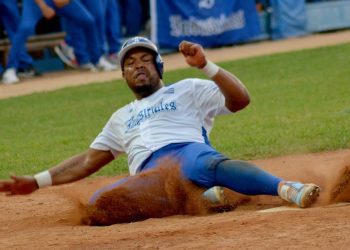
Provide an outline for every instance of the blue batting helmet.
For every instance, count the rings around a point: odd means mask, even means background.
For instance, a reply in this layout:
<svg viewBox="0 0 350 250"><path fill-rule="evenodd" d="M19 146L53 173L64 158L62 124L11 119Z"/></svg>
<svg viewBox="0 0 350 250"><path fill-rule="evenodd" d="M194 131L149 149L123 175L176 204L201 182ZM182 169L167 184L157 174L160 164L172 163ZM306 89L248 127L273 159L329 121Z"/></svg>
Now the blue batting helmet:
<svg viewBox="0 0 350 250"><path fill-rule="evenodd" d="M155 54L155 65L158 73L161 79L162 79L163 71L163 61L161 57L155 44L148 39L144 37L133 37L135 38L128 39L122 46L118 54L118 58L120 67L123 71L123 67L124 59L127 53L131 50L138 47L145 48L151 51Z"/></svg>

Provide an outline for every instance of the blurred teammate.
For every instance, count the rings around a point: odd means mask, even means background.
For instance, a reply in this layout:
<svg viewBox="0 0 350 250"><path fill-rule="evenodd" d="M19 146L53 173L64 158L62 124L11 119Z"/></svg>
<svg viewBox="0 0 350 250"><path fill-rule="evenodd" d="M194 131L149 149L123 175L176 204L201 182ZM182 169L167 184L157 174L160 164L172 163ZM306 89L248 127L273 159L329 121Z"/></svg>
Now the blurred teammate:
<svg viewBox="0 0 350 250"><path fill-rule="evenodd" d="M125 32L124 36L129 37L133 36L137 36L140 32L144 23L144 15L148 14L148 9L144 9L144 4L140 1L142 0L119 0L121 8L123 26L125 27ZM128 13L133 13L133 15L129 15Z"/></svg>
<svg viewBox="0 0 350 250"><path fill-rule="evenodd" d="M6 70L3 76L3 81L9 84L18 82L17 72L19 67L19 56L21 52L25 47L26 42L29 36L35 34L35 27L37 23L43 16L48 19L52 18L57 14L71 20L71 23L81 28L84 32L84 36L79 38L79 39L83 38L86 42L88 48L90 52L91 61L94 65L98 65L101 62L102 52L99 46L96 26L94 24L94 20L84 8L78 0L23 0L22 5L22 17L20 25L13 39Z"/></svg>
<svg viewBox="0 0 350 250"><path fill-rule="evenodd" d="M0 22L3 26L10 41L12 42L21 20L17 0L0 0ZM21 48L23 49L19 52L19 65L18 63L19 73L24 77L28 77L37 75L41 74L32 66L34 62L32 58L27 52L25 48ZM7 84L11 83L5 75L3 83ZM3 71L0 64L0 74Z"/></svg>
<svg viewBox="0 0 350 250"><path fill-rule="evenodd" d="M66 31L67 35L64 42L54 48L55 51L64 63L65 62L69 67L84 69L92 71L95 71L99 69L105 71L112 71L117 69L117 67L108 61L105 55L106 34L105 29L105 0L98 1L94 0L74 0L78 1L80 6L85 13L89 16L93 23L93 27L96 31L93 35L96 37L92 38L78 25L76 25L75 21L69 18L64 16L61 18L63 29ZM100 58L97 64L93 59L89 41L94 40L94 49L99 51Z"/></svg>
<svg viewBox="0 0 350 250"><path fill-rule="evenodd" d="M96 192L89 202L95 207L95 214L108 214L111 209L119 209L108 207L109 202L115 204L118 198L125 200L129 195L134 203L147 194L149 204L160 204L153 210L161 212L167 204L165 198L149 192L158 186L157 176L152 176L153 170L159 166L159 161L165 158L172 158L179 164L182 178L189 180L197 185L208 189L203 196L215 203L221 200L221 192L217 192L219 185L246 195L270 195L277 196L300 207L309 207L319 195L320 188L316 185L285 181L264 171L252 164L244 161L232 160L217 151L209 144L208 136L213 126L214 118L219 115L234 113L246 107L251 102L247 89L236 76L207 60L203 49L200 45L184 41L179 46L180 51L189 65L203 71L210 80L191 78L185 79L165 87L162 80L163 74L163 63L156 46L146 38L136 37L125 42L119 54L120 65L124 78L136 99L115 112L87 151L75 156L48 170L31 177L12 177L13 181L0 181L0 191L15 194L27 194L45 186L69 183L88 176L97 171L124 152L128 155L128 159L130 176ZM122 197L103 195L112 190L126 190ZM143 208L128 211L130 221L136 218ZM119 218L112 218L107 221L94 220L92 224L111 224ZM142 179L136 177L147 171L151 173Z"/></svg>
<svg viewBox="0 0 350 250"><path fill-rule="evenodd" d="M106 49L106 53L108 60L114 64L118 65L118 53L120 49L121 43L122 34L121 15L121 9L120 5L119 0L104 0L105 16L104 28L105 32L105 39Z"/></svg>

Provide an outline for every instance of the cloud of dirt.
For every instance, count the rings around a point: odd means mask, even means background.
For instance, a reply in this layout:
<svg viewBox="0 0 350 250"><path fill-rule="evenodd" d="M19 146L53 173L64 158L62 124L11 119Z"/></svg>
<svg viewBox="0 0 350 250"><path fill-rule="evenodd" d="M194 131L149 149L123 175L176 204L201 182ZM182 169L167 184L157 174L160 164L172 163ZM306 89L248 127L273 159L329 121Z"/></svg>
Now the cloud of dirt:
<svg viewBox="0 0 350 250"><path fill-rule="evenodd" d="M209 213L226 211L235 209L238 205L249 205L259 207L267 204L272 206L281 205L282 201L278 197L264 196L251 197L242 195L229 190L225 189L225 195L226 199L224 205L214 206L202 198L203 188L197 186L183 177L177 163L169 159L160 162L160 166L151 170L143 172L135 176L128 177L127 181L115 188L102 194L93 205L88 205L88 200L96 190L115 182L119 179L126 176L120 176L113 178L97 178L86 180L77 184L66 187L63 193L71 201L74 208L70 216L72 222L76 224L103 225L108 225L143 220L149 218L156 218L180 214L187 215L204 215ZM313 182L321 186L322 190L319 200L314 206L325 205L338 202L345 202L350 201L350 153L340 165L327 168L320 172L309 169L305 169L300 177L305 179L301 180ZM299 172L296 176L294 172L294 178L301 174Z"/></svg>
<svg viewBox="0 0 350 250"><path fill-rule="evenodd" d="M66 198L71 203L72 207L65 215L66 218L71 224L76 225L86 224L85 221L87 217L87 205L90 198L95 192L101 188L111 184L117 181L122 178L126 177L126 175L122 175L114 177L97 177L80 181L73 184L67 184L62 190L60 194Z"/></svg>
<svg viewBox="0 0 350 250"><path fill-rule="evenodd" d="M330 168L327 172L326 174L320 172L314 169L304 169L302 173L299 173L300 177L301 178L295 181L297 181L304 178L306 179L301 181L304 183L313 183L317 185L321 188L321 191L319 196L315 203L310 206L312 207L319 206L328 203L327 198L326 199L328 192L329 194L329 178L332 178L332 174L330 172L333 170Z"/></svg>
<svg viewBox="0 0 350 250"><path fill-rule="evenodd" d="M345 154L336 153L331 156L324 154L316 154L310 155L290 156L284 157L281 159L269 159L263 162L267 170L278 175L283 177L283 179L290 181L298 181L304 183L314 183L321 187L320 195L316 202L312 206L314 207L327 205L339 202L350 202L350 191L350 172L349 168L350 162L350 150ZM268 204L274 197L268 196L257 199L252 199L252 201L257 201L261 204ZM284 203L284 205L291 205L293 204Z"/></svg>
<svg viewBox="0 0 350 250"><path fill-rule="evenodd" d="M179 165L169 159L162 162L159 167L143 172L135 176L129 177L127 181L111 190L104 193L99 197L93 205L88 206L89 225L108 225L112 224L143 220L149 218L153 218L169 216L179 214L202 214L206 212L205 206L202 200L196 198L201 189L185 179L181 175Z"/></svg>
<svg viewBox="0 0 350 250"><path fill-rule="evenodd" d="M149 218L156 218L174 215L202 215L214 212L232 210L241 202L245 202L248 199L238 195L236 196L231 194L230 199L226 202L224 206L214 206L202 198L202 194L205 189L198 186L183 177L179 166L176 162L170 159L166 159L161 162L158 167L141 173L135 176L128 177L127 181L109 191L107 191L100 195L94 204L88 205L85 211L79 212L85 217L84 222L90 225L108 225L143 220ZM79 203L77 207L84 208Z"/></svg>
<svg viewBox="0 0 350 250"><path fill-rule="evenodd" d="M333 178L328 180L328 188L324 198L324 203L327 204L342 202L349 202L350 200L350 154L348 154L344 159L337 173Z"/></svg>

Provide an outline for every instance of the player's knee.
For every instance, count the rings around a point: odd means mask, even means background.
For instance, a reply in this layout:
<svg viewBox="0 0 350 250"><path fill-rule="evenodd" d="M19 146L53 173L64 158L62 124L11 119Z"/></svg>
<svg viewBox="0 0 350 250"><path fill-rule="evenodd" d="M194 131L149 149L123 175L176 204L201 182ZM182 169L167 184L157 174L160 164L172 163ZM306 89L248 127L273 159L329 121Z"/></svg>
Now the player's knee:
<svg viewBox="0 0 350 250"><path fill-rule="evenodd" d="M183 168L183 176L187 179L193 182L202 187L206 187L206 188L214 186L215 182L215 169L208 166L209 165L204 165L202 166L192 166L194 167Z"/></svg>
<svg viewBox="0 0 350 250"><path fill-rule="evenodd" d="M129 191L123 188L118 188L108 192L103 193L96 198L95 202L87 206L87 215L84 222L89 225L94 226L103 226L126 222L130 222L131 218L129 217L130 211L129 207L130 201L129 194L128 196Z"/></svg>

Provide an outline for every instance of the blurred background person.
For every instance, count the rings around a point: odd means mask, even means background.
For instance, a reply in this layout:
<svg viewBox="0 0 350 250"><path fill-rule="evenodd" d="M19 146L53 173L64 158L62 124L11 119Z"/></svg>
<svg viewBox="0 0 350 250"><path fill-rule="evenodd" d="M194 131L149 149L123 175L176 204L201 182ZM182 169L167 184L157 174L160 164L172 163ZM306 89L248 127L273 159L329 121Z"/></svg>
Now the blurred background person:
<svg viewBox="0 0 350 250"><path fill-rule="evenodd" d="M118 66L118 60L117 56L120 49L123 35L122 35L121 12L121 8L119 0L104 0L105 16L105 21L104 25L105 33L104 31L105 37L105 42L104 40L105 48L105 52L109 61L114 64Z"/></svg>
<svg viewBox="0 0 350 250"><path fill-rule="evenodd" d="M97 31L95 24L95 20L78 0L23 0L22 13L22 18L18 29L13 39L8 59L7 68L3 76L3 82L10 84L15 83L19 81L17 74L19 67L19 55L21 50L25 49L25 45L28 37L34 34L36 25L43 16L48 19L53 18L56 14L62 17L67 18L74 27L79 27L84 31L82 36L78 39L85 42L90 53L91 63L99 67L103 67L102 51L99 45Z"/></svg>
<svg viewBox="0 0 350 250"><path fill-rule="evenodd" d="M122 17L122 24L124 28L123 35L123 36L127 37L131 37L139 35L142 29L146 19L149 7L147 7L147 3L150 1L132 0L120 0L121 9ZM132 12L132 15L128 14Z"/></svg>
<svg viewBox="0 0 350 250"><path fill-rule="evenodd" d="M63 29L67 34L64 42L54 48L55 51L64 63L71 67L86 70L95 71L99 70L106 71L110 71L118 69L116 65L108 61L105 55L106 51L105 45L106 43L106 32L105 25L106 7L107 1L105 0L98 1L94 0L75 0L89 17L93 22L92 27L95 31L92 39L81 26L76 25L72 19L62 16L61 21ZM91 40L94 40L94 50L98 50L100 57L98 63L94 63L92 56L94 52L91 51ZM117 13L113 14L117 16Z"/></svg>
<svg viewBox="0 0 350 250"><path fill-rule="evenodd" d="M0 22L4 29L11 43L19 26L21 18L17 0L0 0ZM21 77L29 77L41 75L39 71L34 68L34 63L33 59L27 52L25 48L21 48L18 54L18 75ZM3 83L7 84L12 82L7 82L5 76ZM0 64L0 75L3 70Z"/></svg>

